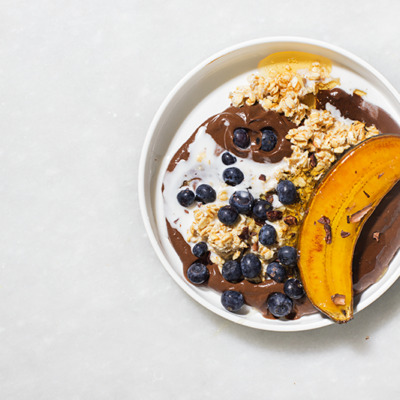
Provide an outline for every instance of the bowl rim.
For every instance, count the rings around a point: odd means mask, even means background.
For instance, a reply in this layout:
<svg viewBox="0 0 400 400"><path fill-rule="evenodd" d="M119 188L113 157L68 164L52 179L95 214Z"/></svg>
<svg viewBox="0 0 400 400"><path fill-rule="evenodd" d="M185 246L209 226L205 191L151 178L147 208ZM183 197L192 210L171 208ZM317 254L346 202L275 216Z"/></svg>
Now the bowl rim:
<svg viewBox="0 0 400 400"><path fill-rule="evenodd" d="M183 281L181 276L174 270L163 253L151 225L147 205L146 186L146 165L153 136L160 119L171 101L187 82L206 66L219 58L241 49L261 44L282 42L313 45L333 51L357 63L374 75L396 99L400 104L400 95L390 82L378 71L368 63L353 53L338 46L319 40L298 36L273 36L253 39L230 46L215 53L198 64L183 76L168 94L162 102L154 116L146 134L139 161L138 176L138 194L140 211L147 235L154 250L162 264L169 274L180 287L192 298L209 310L226 319L241 325L262 330L284 332L295 332L315 329L330 325L336 325L333 321L325 317L319 320L304 325L291 323L287 321L275 321L271 325L249 320L216 307L199 295L196 291ZM362 306L357 309L357 313L367 307L389 289L398 278L400 274L400 267L397 274L393 274L380 289L374 292L362 302Z"/></svg>

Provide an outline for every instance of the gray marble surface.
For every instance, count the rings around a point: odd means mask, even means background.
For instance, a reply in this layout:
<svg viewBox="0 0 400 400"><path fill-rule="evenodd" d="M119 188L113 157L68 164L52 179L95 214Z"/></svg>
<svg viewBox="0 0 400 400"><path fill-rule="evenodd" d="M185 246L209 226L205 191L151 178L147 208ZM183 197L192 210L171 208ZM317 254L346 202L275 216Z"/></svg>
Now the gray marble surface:
<svg viewBox="0 0 400 400"><path fill-rule="evenodd" d="M299 35L328 41L356 53L377 68L400 90L400 35L400 3L394 0L279 1L248 2L235 0L192 2L181 0L160 1L118 0L0 0L0 314L0 399L10 399L176 399L300 399L395 398L400 395L397 377L400 366L400 282L346 326L332 326L315 331L287 334L259 331L229 323L198 305L176 285L158 261L145 235L137 199L137 169L142 144L152 117L165 96L185 73L216 51L245 40L272 35Z"/></svg>

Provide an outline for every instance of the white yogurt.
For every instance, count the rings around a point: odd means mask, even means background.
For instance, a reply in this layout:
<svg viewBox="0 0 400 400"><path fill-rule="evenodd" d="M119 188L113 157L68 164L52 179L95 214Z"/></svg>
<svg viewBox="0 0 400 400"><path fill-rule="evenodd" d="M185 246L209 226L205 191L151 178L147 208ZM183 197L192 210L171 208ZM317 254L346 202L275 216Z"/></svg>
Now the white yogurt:
<svg viewBox="0 0 400 400"><path fill-rule="evenodd" d="M166 172L164 179L164 190L163 194L165 211L165 215L171 226L179 231L186 240L188 231L194 219L193 212L197 207L196 202L188 208L182 207L177 200L177 193L187 187L194 191L193 184L208 184L213 187L217 194L224 190L229 198L235 191L248 189L255 199L269 191L276 188L278 174L287 168L287 161L284 159L277 163L258 163L249 158L237 158L237 162L229 166L223 164L221 156L223 152L211 136L206 133L206 126L202 126L198 131L194 140L188 147L189 156L187 160L180 160L172 172ZM244 173L244 180L237 186L230 186L224 183L222 176L224 170L228 167L237 167ZM278 208L281 204L278 199L274 196L273 206ZM194 178L199 178L185 186L181 186L183 182L192 180ZM228 201L222 202L217 199L216 204L226 205ZM266 181L259 179L260 175L265 175Z"/></svg>

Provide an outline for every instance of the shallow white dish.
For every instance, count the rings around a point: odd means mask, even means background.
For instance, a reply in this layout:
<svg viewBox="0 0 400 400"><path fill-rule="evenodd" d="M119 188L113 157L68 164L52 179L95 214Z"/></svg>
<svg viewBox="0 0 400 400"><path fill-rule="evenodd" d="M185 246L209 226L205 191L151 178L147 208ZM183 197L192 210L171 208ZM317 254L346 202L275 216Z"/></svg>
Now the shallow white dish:
<svg viewBox="0 0 400 400"><path fill-rule="evenodd" d="M271 320L263 318L258 311L249 309L247 313L238 315L225 310L220 303L220 295L212 290L196 287L188 283L184 277L180 260L169 242L166 227L162 204L161 183L168 162L179 147L208 117L222 111L229 106L228 93L238 85L246 83L246 77L256 69L258 62L269 54L280 51L302 51L321 55L330 58L333 63L332 77L341 77L341 88L350 92L356 88L367 92L367 100L382 107L400 122L400 96L385 78L367 63L350 53L333 45L310 39L293 37L274 37L254 40L236 45L218 53L203 62L185 76L167 96L154 118L147 134L141 156L139 171L139 200L144 223L151 243L163 265L176 282L193 298L208 309L225 318L237 323L255 328L273 331L297 331L313 329L331 324L332 321L318 313L292 321ZM363 293L355 309L355 313L365 308L383 294L396 280L400 274L400 254L398 254L382 279Z"/></svg>

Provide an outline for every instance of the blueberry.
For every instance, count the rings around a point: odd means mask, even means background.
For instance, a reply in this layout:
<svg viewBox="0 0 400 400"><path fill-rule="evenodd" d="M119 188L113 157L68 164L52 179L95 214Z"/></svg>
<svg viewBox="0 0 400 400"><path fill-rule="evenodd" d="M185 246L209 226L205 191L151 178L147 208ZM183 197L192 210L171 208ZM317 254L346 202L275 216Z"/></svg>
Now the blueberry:
<svg viewBox="0 0 400 400"><path fill-rule="evenodd" d="M287 316L291 312L293 307L293 303L291 299L284 294L279 292L275 292L270 294L267 300L267 305L270 312L276 317L282 317Z"/></svg>
<svg viewBox="0 0 400 400"><path fill-rule="evenodd" d="M198 262L194 262L188 269L187 272L187 276L191 283L196 284L196 285L204 283L209 277L209 272L207 268L204 264Z"/></svg>
<svg viewBox="0 0 400 400"><path fill-rule="evenodd" d="M268 201L264 200L257 200L254 205L252 210L254 218L262 221L266 220L267 216L267 211L271 210L272 206Z"/></svg>
<svg viewBox="0 0 400 400"><path fill-rule="evenodd" d="M231 290L228 290L223 292L221 298L221 302L225 309L226 309L231 312L235 312L240 310L244 304L244 300L243 295L239 292Z"/></svg>
<svg viewBox="0 0 400 400"><path fill-rule="evenodd" d="M256 277L260 274L261 270L261 263L257 256L256 255L252 253L248 253L242 258L241 263L242 274L243 274L245 278L247 278L251 279Z"/></svg>
<svg viewBox="0 0 400 400"><path fill-rule="evenodd" d="M261 150L268 152L272 151L275 147L277 143L277 136L273 129L269 128L265 128L261 130L262 134L261 145Z"/></svg>
<svg viewBox="0 0 400 400"><path fill-rule="evenodd" d="M229 200L229 204L235 208L239 213L244 214L249 214L251 211L254 203L254 199L250 192L248 191L235 191L232 195Z"/></svg>
<svg viewBox="0 0 400 400"><path fill-rule="evenodd" d="M304 296L304 291L302 283L297 279L291 278L286 281L284 287L284 291L286 295L292 299L299 299Z"/></svg>
<svg viewBox="0 0 400 400"><path fill-rule="evenodd" d="M273 262L269 264L268 265L266 271L267 275L275 281L279 283L283 283L285 280L287 275L286 270L284 266L277 262Z"/></svg>
<svg viewBox="0 0 400 400"><path fill-rule="evenodd" d="M248 134L246 129L242 128L236 128L233 133L233 143L238 147L242 149L243 149L247 148L250 144L250 138Z"/></svg>
<svg viewBox="0 0 400 400"><path fill-rule="evenodd" d="M286 266L295 266L297 261L297 251L294 247L288 246L282 246L278 251L278 258L281 264L282 264Z"/></svg>
<svg viewBox="0 0 400 400"><path fill-rule="evenodd" d="M235 156L228 152L226 152L222 154L222 160L223 164L227 165L231 165L235 163L237 160L237 158Z"/></svg>
<svg viewBox="0 0 400 400"><path fill-rule="evenodd" d="M226 184L233 186L235 186L239 184L243 181L244 177L242 171L235 167L231 167L226 169L223 171L223 179Z"/></svg>
<svg viewBox="0 0 400 400"><path fill-rule="evenodd" d="M204 256L207 252L208 251L208 247L206 243L204 242L200 242L196 244L195 244L193 248L192 247L192 252L196 257L200 258Z"/></svg>
<svg viewBox="0 0 400 400"><path fill-rule="evenodd" d="M230 206L224 206L219 209L218 214L218 219L224 224L229 226L234 224L236 221L239 215L237 211L234 207Z"/></svg>
<svg viewBox="0 0 400 400"><path fill-rule="evenodd" d="M222 268L222 275L224 279L230 282L236 282L241 280L242 278L242 272L241 267L239 262L235 260L230 260L225 262Z"/></svg>
<svg viewBox="0 0 400 400"><path fill-rule="evenodd" d="M297 200L297 193L295 185L290 181L288 180L283 180L278 183L277 188L277 192L279 200L282 204L292 204L296 202Z"/></svg>
<svg viewBox="0 0 400 400"><path fill-rule="evenodd" d="M271 245L275 243L276 241L276 232L275 228L271 225L267 224L265 224L261 229L259 233L259 242L265 246Z"/></svg>
<svg viewBox="0 0 400 400"><path fill-rule="evenodd" d="M178 193L177 195L177 199L180 205L184 206L182 207L187 207L194 203L194 199L195 201L195 196L194 192L187 188Z"/></svg>
<svg viewBox="0 0 400 400"><path fill-rule="evenodd" d="M196 189L196 198L204 204L214 202L216 199L216 193L215 191L210 185L206 184L200 184Z"/></svg>

